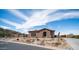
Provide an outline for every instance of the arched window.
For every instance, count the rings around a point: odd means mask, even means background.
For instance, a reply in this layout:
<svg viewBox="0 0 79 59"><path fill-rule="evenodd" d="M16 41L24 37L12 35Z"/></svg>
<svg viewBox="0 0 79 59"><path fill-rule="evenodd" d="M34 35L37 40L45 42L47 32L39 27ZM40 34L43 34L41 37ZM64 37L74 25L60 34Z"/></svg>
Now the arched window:
<svg viewBox="0 0 79 59"><path fill-rule="evenodd" d="M43 37L46 37L46 32L43 32Z"/></svg>

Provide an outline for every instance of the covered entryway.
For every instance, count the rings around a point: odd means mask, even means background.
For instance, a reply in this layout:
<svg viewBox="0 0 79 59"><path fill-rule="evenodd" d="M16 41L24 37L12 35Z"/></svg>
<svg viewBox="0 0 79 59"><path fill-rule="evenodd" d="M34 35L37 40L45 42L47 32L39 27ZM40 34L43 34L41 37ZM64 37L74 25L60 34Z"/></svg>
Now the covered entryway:
<svg viewBox="0 0 79 59"><path fill-rule="evenodd" d="M47 33L45 32L43 32L43 37L46 37Z"/></svg>

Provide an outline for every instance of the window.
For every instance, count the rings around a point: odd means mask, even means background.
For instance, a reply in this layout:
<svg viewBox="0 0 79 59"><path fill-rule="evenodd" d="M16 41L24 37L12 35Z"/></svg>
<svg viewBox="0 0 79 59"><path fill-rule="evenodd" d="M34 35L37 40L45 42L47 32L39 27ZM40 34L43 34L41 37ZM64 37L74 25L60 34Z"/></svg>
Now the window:
<svg viewBox="0 0 79 59"><path fill-rule="evenodd" d="M36 33L32 32L34 33L31 33L31 36L34 36L32 37L36 36Z"/></svg>
<svg viewBox="0 0 79 59"><path fill-rule="evenodd" d="M43 32L43 37L46 37L46 32Z"/></svg>

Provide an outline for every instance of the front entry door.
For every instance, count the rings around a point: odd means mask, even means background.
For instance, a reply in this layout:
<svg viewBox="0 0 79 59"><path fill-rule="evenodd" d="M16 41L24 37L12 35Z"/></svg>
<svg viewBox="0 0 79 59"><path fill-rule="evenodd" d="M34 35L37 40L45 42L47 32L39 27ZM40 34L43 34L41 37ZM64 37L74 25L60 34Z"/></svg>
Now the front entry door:
<svg viewBox="0 0 79 59"><path fill-rule="evenodd" d="M45 32L43 32L43 37L46 37L47 33Z"/></svg>

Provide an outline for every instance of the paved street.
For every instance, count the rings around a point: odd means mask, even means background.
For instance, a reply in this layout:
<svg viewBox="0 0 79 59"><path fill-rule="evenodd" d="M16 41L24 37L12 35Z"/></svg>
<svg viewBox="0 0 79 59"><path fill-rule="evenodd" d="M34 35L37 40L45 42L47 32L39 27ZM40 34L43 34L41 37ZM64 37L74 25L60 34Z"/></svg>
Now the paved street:
<svg viewBox="0 0 79 59"><path fill-rule="evenodd" d="M50 50L45 48L33 46L22 44L15 43L7 42L0 41L0 50Z"/></svg>

